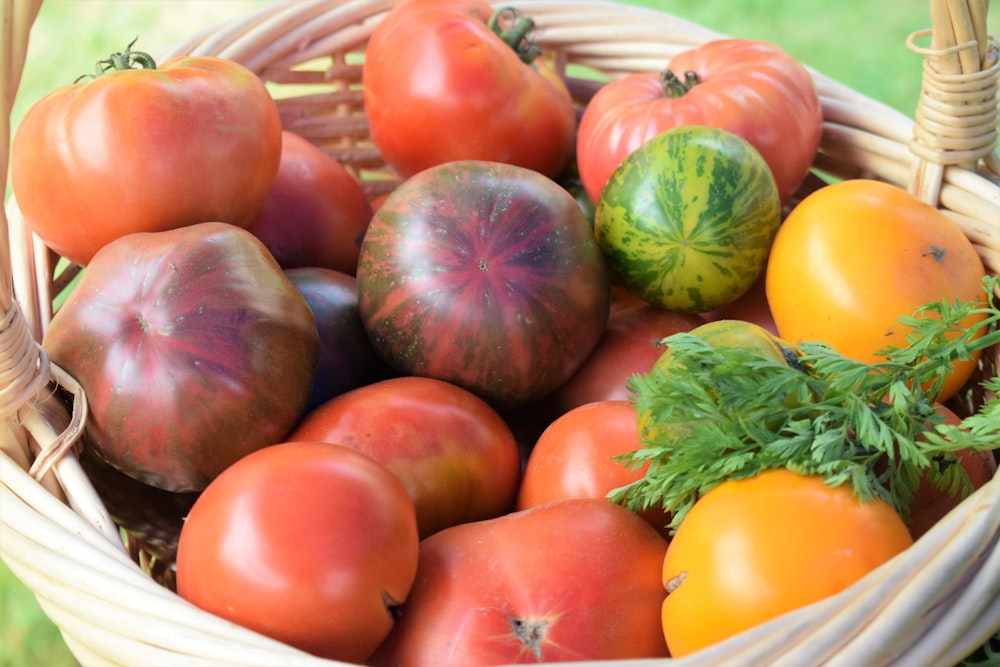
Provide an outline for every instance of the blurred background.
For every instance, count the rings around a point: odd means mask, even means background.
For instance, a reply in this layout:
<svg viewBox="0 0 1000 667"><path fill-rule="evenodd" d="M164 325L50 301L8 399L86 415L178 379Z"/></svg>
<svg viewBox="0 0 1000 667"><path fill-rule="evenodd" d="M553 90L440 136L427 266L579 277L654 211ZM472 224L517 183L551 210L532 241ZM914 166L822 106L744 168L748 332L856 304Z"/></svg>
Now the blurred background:
<svg viewBox="0 0 1000 667"><path fill-rule="evenodd" d="M804 63L870 97L912 117L920 90L921 58L906 48L907 35L929 27L928 0L895 0L889 12L886 3L866 0L742 0L738 3L725 0L623 0L623 4L643 5L679 16L727 35L774 42ZM153 54L202 30L265 7L275 0L45 0L31 35L28 62L12 117L15 127L25 110L45 93L93 71L94 62L123 49L136 37L136 48ZM0 667L68 667L78 665L28 589L0 561ZM1000 33L1000 12L990 16L990 33Z"/></svg>

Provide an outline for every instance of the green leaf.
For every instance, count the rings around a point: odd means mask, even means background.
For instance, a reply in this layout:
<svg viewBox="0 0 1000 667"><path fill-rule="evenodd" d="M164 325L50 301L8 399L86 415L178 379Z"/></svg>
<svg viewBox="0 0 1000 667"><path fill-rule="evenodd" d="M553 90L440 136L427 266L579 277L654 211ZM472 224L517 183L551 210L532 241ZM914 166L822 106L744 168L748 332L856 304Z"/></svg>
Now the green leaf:
<svg viewBox="0 0 1000 667"><path fill-rule="evenodd" d="M784 467L805 474L822 475L829 485L850 483L861 500L884 499L906 518L921 476L954 493L967 493L971 485L955 453L963 449L991 449L997 446L1000 403L995 397L957 427L945 424L934 403L955 359L964 359L1000 341L1000 310L988 303L943 301L927 304L901 322L913 328L904 347L882 349L885 361L868 364L845 358L825 343L807 342L794 347L794 364L768 359L742 348L712 346L693 332L675 334L666 339L671 361L628 380L641 426L641 449L619 458L624 466L650 465L643 478L608 495L634 509L660 506L671 514L674 529L699 497L726 480L750 477L767 469ZM997 288L1000 278L986 277L982 286L988 296ZM982 320L967 329L960 325L975 314ZM1000 379L992 378L986 388L1000 389Z"/></svg>

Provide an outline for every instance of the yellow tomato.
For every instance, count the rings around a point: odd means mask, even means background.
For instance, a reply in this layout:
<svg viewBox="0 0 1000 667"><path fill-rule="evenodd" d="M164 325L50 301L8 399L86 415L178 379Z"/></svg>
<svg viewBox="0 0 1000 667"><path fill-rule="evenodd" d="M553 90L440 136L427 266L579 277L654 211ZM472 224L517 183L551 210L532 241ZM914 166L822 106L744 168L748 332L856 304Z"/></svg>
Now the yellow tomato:
<svg viewBox="0 0 1000 667"><path fill-rule="evenodd" d="M831 184L811 194L790 212L775 238L766 272L766 296L780 336L794 345L804 341L824 341L846 357L868 363L879 361L878 351L888 345L904 347L910 328L900 324L899 317L912 315L921 305L943 299L984 302L982 282L986 270L975 248L954 221L945 214L895 186L871 180L859 179ZM953 396L969 379L978 361L976 357L956 362L945 383L940 400Z"/></svg>
<svg viewBox="0 0 1000 667"><path fill-rule="evenodd" d="M683 519L668 548L663 565L663 582L669 592L662 606L663 632L672 656L679 658L781 615L841 591L913 544L906 524L889 504L881 501L861 503L848 486L830 487L820 477L800 475L784 469L766 471L752 478L724 482L701 497Z"/></svg>

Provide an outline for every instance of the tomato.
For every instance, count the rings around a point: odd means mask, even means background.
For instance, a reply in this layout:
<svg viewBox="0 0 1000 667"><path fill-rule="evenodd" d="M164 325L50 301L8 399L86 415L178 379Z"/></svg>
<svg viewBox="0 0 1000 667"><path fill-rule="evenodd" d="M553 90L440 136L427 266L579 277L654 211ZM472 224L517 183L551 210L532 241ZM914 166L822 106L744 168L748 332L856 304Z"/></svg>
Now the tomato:
<svg viewBox="0 0 1000 667"><path fill-rule="evenodd" d="M822 110L812 78L804 66L776 45L744 39L719 39L675 55L664 72L633 73L602 86L584 110L577 137L577 160L584 187L596 202L609 178L624 158L655 135L682 125L705 125L733 132L747 140L759 151L773 173L782 202L789 198L806 176L818 149L822 128Z"/></svg>
<svg viewBox="0 0 1000 667"><path fill-rule="evenodd" d="M593 498L573 498L506 515L499 518L451 527L423 540L420 546L417 578L391 634L369 661L373 667L404 665L489 665L655 657L667 656L658 614L664 595L659 573L666 546L665 540L644 521L619 505Z"/></svg>
<svg viewBox="0 0 1000 667"><path fill-rule="evenodd" d="M794 350L787 343L761 326L745 320L722 319L709 321L690 330L690 334L701 339L716 348L738 348L769 361L785 363L796 362ZM658 440L667 441L688 437L685 426L676 422L661 420L661 413L647 404L638 409L638 426L641 440L645 442ZM665 349L652 368L660 373L660 382L670 382L671 369L677 362L668 341ZM784 402L789 407L800 404L797 396L791 393Z"/></svg>
<svg viewBox="0 0 1000 667"><path fill-rule="evenodd" d="M260 210L275 179L281 154L281 125L276 105L257 75L231 60L209 57L176 58L158 65L129 50L112 59L132 64L139 57L142 68L116 70L57 89L33 104L21 121L11 147L11 187L26 223L53 251L78 264L87 264L99 248L127 233L161 231L214 220L246 227Z"/></svg>
<svg viewBox="0 0 1000 667"><path fill-rule="evenodd" d="M918 539L960 503L966 496L936 487L926 477L922 477L915 492L908 523L913 539ZM994 478L997 472L997 462L992 451L980 450L960 450L957 454L961 466L965 469L973 490L979 488ZM957 426L961 423L961 418L948 407L938 403L934 407L944 418L945 423Z"/></svg>
<svg viewBox="0 0 1000 667"><path fill-rule="evenodd" d="M366 385L340 395L312 410L291 434L288 439L325 441L356 449L375 459L399 477L414 500L421 537L458 523L495 517L508 511L513 507L521 472L520 450L511 430L499 414L480 398L456 385L425 377L397 377Z"/></svg>
<svg viewBox="0 0 1000 667"><path fill-rule="evenodd" d="M772 174L758 152L745 140L733 133L704 126L685 126L669 130L650 139L625 158L612 175L598 200L595 216L595 235L607 262L613 279L649 302L671 310L700 313L723 307L747 292L764 271L768 253L781 220L781 208Z"/></svg>
<svg viewBox="0 0 1000 667"><path fill-rule="evenodd" d="M307 267L327 268L351 275L355 273L361 240L372 215L372 208L360 184L344 166L308 140L285 130L282 134L281 158L276 179L258 216L248 225L248 229L261 239L284 269Z"/></svg>
<svg viewBox="0 0 1000 667"><path fill-rule="evenodd" d="M663 565L663 581L669 591L662 609L663 630L672 656L682 657L778 616L844 590L867 573L908 548L913 542L900 516L884 501L861 503L848 486L830 487L819 477L803 476L778 468L747 479L723 482L700 498L685 517L671 540Z"/></svg>
<svg viewBox="0 0 1000 667"><path fill-rule="evenodd" d="M880 360L877 352L886 346L906 347L910 328L899 323L899 317L912 315L919 306L944 299L985 302L982 281L986 270L972 243L948 216L897 187L878 181L858 179L831 184L806 197L787 217L775 238L766 272L766 296L780 336L793 344L803 341L824 341L847 358L869 363ZM956 361L938 399L943 401L956 393L972 375L979 355ZM983 317L979 314L965 321L966 326Z"/></svg>
<svg viewBox="0 0 1000 667"><path fill-rule="evenodd" d="M721 320L744 320L762 327L774 335L778 335L778 330L771 313L766 294L766 268L747 292L733 301L713 311L702 313L702 317L710 321Z"/></svg>
<svg viewBox="0 0 1000 667"><path fill-rule="evenodd" d="M236 462L209 485L194 504L180 533L177 561L177 587L179 596L216 615L310 653L330 659L362 663L387 636L393 624L392 608L405 601L417 571L418 541L415 513L410 497L398 479L373 460L353 450L325 443L289 442L262 449Z"/></svg>
<svg viewBox="0 0 1000 667"><path fill-rule="evenodd" d="M551 423L538 439L528 457L517 498L517 509L521 510L567 498L606 498L611 491L631 483L644 476L646 467L632 468L614 458L641 449L635 408L626 400L608 400L589 403L570 410ZM638 513L666 537L669 518L661 509L651 508Z"/></svg>
<svg viewBox="0 0 1000 667"><path fill-rule="evenodd" d="M404 181L378 209L363 240L357 274L360 312L375 350L400 374L420 375L448 381L472 391L500 409L529 404L549 394L569 378L591 353L606 326L610 308L610 285L607 271L589 224L573 197L554 181L525 168L493 162L457 161L430 168Z"/></svg>
<svg viewBox="0 0 1000 667"><path fill-rule="evenodd" d="M405 0L393 6L373 32L366 49L363 77L364 102L372 139L384 161L404 177L443 162L472 159L503 162L525 167L554 179L568 162L575 142L576 120L574 105L567 88L551 68L534 58L526 36L533 22L509 8L497 11L481 0Z"/></svg>
<svg viewBox="0 0 1000 667"><path fill-rule="evenodd" d="M198 491L231 463L254 450L279 442L295 425L307 404L320 351L317 326L308 305L259 240L243 229L223 223L210 222L162 232L127 234L99 250L51 321L42 342L47 355L80 382L89 400L83 439L104 460L135 479L169 491Z"/></svg>
<svg viewBox="0 0 1000 667"><path fill-rule="evenodd" d="M632 307L615 309L610 314L607 326L597 345L580 368L559 388L544 399L539 406L532 406L533 410L542 409L556 417L576 407L596 401L623 400L630 398L627 382L633 374L648 372L662 355L666 347L663 339L677 332L689 331L705 323L700 316L666 310L649 304L639 304Z"/></svg>
<svg viewBox="0 0 1000 667"><path fill-rule="evenodd" d="M390 377L392 373L375 351L368 339L358 308L357 282L353 276L335 270L318 267L300 267L285 270L285 274L306 301L315 318L319 336L320 354L306 411L311 410L330 399L349 390Z"/></svg>

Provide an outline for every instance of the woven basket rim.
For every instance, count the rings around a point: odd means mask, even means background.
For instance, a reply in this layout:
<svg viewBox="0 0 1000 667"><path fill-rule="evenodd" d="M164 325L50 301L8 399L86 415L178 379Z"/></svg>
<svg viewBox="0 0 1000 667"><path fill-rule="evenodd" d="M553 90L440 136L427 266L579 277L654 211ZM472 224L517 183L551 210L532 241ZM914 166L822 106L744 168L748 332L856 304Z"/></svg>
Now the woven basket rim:
<svg viewBox="0 0 1000 667"><path fill-rule="evenodd" d="M212 664L346 665L315 658L196 609L146 576L124 548L115 527L72 451L56 457L52 471L39 482L24 471L39 452L60 437L70 415L33 414L28 408L18 420L37 442L29 454L24 436L11 434L10 419L0 455L1 557L34 592L48 615L59 625L69 646L83 664ZM692 656L655 662L680 667L769 664L934 665L954 663L1000 628L1000 474L918 540L912 549L881 567L844 592L784 616ZM920 141L918 122L810 68L824 107L824 139L815 166L830 173L877 177L907 189L944 210L975 244L992 274L1000 273L1000 173L994 145L971 166L934 150L913 150ZM362 47L373 26L395 0L290 0L201 32L159 55L160 60L187 52L220 55L240 61L265 78L286 76L295 65ZM618 75L662 66L671 55L723 35L660 11L603 0L521 0L514 3L537 19L539 44L558 51L568 60ZM50 317L52 265L39 241L24 233L15 201L7 204L4 226L12 225L11 245L0 258L17 266L0 268L11 275L18 295L30 295L33 305L20 298L4 313L33 323L36 338ZM360 170L366 157L355 144L325 143L322 127L302 125L304 133L333 154L357 157ZM41 0L13 0L14 21L29 26ZM952 58L961 48L936 45L927 58ZM625 667L650 661L604 661L585 664ZM20 68L16 54L0 73ZM56 378L60 385L71 388L72 378ZM933 0L932 23L941 4ZM969 41L959 29L959 46ZM348 70L330 68L333 77ZM636 39L621 39L623 29ZM312 110L324 100L310 100Z"/></svg>

